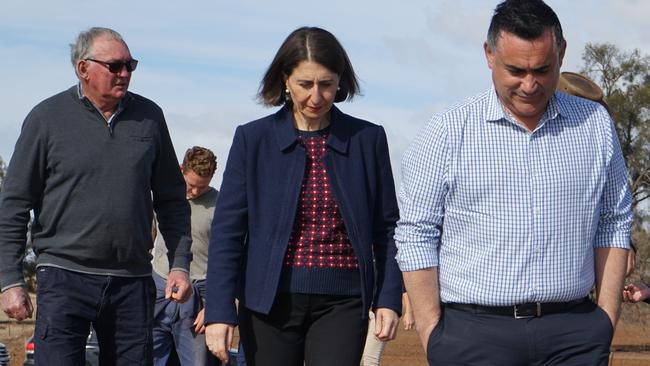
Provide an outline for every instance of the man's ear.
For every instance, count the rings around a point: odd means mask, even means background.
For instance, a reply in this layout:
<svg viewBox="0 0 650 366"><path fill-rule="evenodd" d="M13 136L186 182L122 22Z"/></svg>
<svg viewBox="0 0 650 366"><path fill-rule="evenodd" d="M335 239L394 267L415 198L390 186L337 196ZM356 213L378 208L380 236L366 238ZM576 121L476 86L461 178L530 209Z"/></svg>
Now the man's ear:
<svg viewBox="0 0 650 366"><path fill-rule="evenodd" d="M565 40L562 46L559 51L559 67L561 67L562 66L563 60L565 53L567 45L567 43Z"/></svg>
<svg viewBox="0 0 650 366"><path fill-rule="evenodd" d="M492 49L491 49L486 41L483 46L484 47L484 51L486 58L488 66L491 69L493 69L494 63L494 53Z"/></svg>
<svg viewBox="0 0 650 366"><path fill-rule="evenodd" d="M78 60L75 69L77 74L79 78L86 79L87 79L88 75L88 64L89 63L84 60Z"/></svg>

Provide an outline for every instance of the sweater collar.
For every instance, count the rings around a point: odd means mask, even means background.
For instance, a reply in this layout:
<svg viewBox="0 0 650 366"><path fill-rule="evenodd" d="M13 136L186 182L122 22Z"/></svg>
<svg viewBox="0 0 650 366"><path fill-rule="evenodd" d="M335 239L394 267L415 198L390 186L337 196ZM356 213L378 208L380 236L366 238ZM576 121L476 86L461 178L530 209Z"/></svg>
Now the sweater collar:
<svg viewBox="0 0 650 366"><path fill-rule="evenodd" d="M77 85L72 87L71 91L76 94L77 98L89 109L93 109L97 110L102 117L104 117L100 109L96 106L85 95L80 81ZM113 114L109 119L108 122L116 115L125 109L126 107L133 98L132 92L127 91L125 96L121 99Z"/></svg>

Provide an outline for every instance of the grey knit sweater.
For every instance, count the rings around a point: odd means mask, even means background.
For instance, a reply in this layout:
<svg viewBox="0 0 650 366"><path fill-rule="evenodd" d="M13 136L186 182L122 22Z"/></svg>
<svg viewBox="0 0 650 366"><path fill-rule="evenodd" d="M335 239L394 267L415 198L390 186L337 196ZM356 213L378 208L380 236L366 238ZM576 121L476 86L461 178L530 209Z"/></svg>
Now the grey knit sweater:
<svg viewBox="0 0 650 366"><path fill-rule="evenodd" d="M21 267L30 208L34 209L35 219L32 229L33 244L37 255L37 264L54 266L84 273L124 276L145 276L151 273L150 261L152 209L156 212L168 248L171 266L188 270L191 259L190 212L185 196L185 186L161 109L154 102L130 92L123 100L118 112L109 125L87 98L80 98L75 86L38 104L27 116L10 162L0 198L0 287L4 289L23 282Z"/></svg>

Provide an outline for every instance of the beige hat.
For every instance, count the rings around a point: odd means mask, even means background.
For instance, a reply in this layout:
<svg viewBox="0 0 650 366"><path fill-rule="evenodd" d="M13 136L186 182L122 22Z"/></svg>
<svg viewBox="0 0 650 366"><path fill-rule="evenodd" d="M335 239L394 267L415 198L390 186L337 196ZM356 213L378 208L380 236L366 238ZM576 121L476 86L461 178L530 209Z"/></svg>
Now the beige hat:
<svg viewBox="0 0 650 366"><path fill-rule="evenodd" d="M594 82L590 79L580 74L571 72L562 72L558 81L557 90L576 96L591 100L599 103L609 110L609 108L603 98L604 96L602 89Z"/></svg>

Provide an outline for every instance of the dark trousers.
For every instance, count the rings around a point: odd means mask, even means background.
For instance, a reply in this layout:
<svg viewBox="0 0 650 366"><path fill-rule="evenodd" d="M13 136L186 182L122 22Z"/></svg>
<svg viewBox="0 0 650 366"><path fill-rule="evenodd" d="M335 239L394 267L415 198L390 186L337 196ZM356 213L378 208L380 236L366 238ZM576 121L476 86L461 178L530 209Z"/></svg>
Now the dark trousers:
<svg viewBox="0 0 650 366"><path fill-rule="evenodd" d="M333 366L358 366L363 352L367 328L367 320L362 317L365 311L360 297L279 293L269 315L255 313L240 305L240 336L243 343L247 366Z"/></svg>
<svg viewBox="0 0 650 366"><path fill-rule="evenodd" d="M152 333L155 286L151 277L120 277L84 274L53 267L39 267L37 271L37 312L34 341L35 345L35 364L43 366L48 365L85 365L85 346L91 322L95 329L100 349L100 365L152 365Z"/></svg>
<svg viewBox="0 0 650 366"><path fill-rule="evenodd" d="M613 334L613 328L606 313L590 301L586 301L564 312L544 315L535 318L517 319L511 316L475 313L443 307L442 319L431 334L427 345L427 357L430 365L533 366L549 366L553 365L572 366L597 365L604 366L608 364L609 350Z"/></svg>

